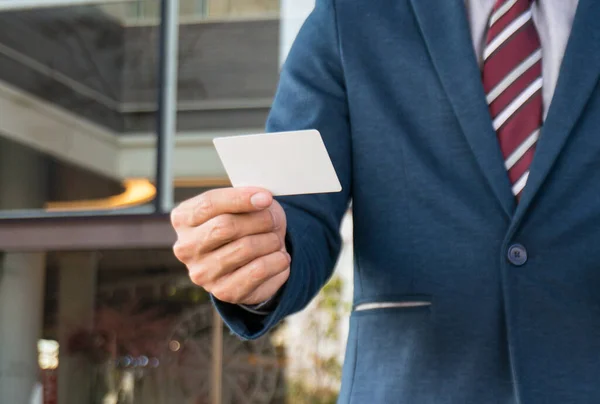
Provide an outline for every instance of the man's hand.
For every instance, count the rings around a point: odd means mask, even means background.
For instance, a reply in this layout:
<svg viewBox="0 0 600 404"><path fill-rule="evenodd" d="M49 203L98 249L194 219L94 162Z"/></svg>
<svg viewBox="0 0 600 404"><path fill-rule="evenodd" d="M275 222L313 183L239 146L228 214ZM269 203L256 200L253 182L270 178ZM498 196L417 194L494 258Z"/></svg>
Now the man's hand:
<svg viewBox="0 0 600 404"><path fill-rule="evenodd" d="M286 218L284 210L268 191L257 188L246 188L242 189L226 188L207 192L180 204L171 214L171 221L178 237L173 249L176 257L187 266L191 280L222 301L234 304L259 304L274 296L288 279L291 259L285 248Z"/></svg>

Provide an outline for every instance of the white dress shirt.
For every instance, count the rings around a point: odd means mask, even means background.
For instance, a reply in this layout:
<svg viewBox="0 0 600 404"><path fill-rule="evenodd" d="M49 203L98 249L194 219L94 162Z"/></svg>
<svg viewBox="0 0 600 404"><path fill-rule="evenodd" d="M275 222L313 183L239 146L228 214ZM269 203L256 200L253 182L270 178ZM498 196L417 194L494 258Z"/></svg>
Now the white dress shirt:
<svg viewBox="0 0 600 404"><path fill-rule="evenodd" d="M542 48L542 64L544 116L546 116L557 82L562 61L570 34L579 0L536 0L532 7L533 20L540 37ZM496 0L465 0L474 47L480 66L482 65L482 57L485 45L488 21Z"/></svg>

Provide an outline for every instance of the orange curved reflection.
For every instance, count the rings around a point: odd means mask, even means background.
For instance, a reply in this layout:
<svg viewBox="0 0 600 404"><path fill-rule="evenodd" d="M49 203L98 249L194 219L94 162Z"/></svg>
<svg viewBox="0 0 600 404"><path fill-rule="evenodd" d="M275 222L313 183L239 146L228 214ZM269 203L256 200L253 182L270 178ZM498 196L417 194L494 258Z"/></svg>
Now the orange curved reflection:
<svg viewBox="0 0 600 404"><path fill-rule="evenodd" d="M106 198L86 200L81 200L61 202L48 202L45 207L48 211L96 210L114 209L130 207L140 205L152 201L156 194L156 188L148 179L140 178L132 178L123 181L124 192L118 195L111 196Z"/></svg>

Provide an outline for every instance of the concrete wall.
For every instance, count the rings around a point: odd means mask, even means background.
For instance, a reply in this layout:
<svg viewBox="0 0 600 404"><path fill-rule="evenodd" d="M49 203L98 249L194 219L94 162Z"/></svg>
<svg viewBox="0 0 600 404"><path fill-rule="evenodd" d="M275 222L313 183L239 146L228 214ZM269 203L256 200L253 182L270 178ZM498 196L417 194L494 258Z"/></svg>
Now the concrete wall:
<svg viewBox="0 0 600 404"><path fill-rule="evenodd" d="M188 24L180 26L179 99L187 101L268 98L273 96L278 73L278 38L279 22L274 20ZM158 60L157 46L158 32L157 27L132 27L127 29L125 36L123 101L127 103L136 103L156 100L156 67Z"/></svg>
<svg viewBox="0 0 600 404"><path fill-rule="evenodd" d="M35 10L0 13L0 79L6 82L119 133L154 131L155 118L158 59L158 30L156 26L136 27L124 27L116 20L94 8L72 7L68 8ZM279 21L275 20L223 22L183 24L180 29L180 101L187 103L179 118L181 130L223 129L262 126L268 112L269 102L274 93L278 78Z"/></svg>
<svg viewBox="0 0 600 404"><path fill-rule="evenodd" d="M116 107L121 85L122 54L123 32L119 25L99 13L86 13L76 12L76 8L63 8L0 13L0 79L86 118L100 123L116 130L121 129L121 119Z"/></svg>
<svg viewBox="0 0 600 404"><path fill-rule="evenodd" d="M278 82L278 40L279 22L275 20L234 22L208 22L196 24L185 24L180 27L179 100L186 105L186 111L180 111L178 125L180 130L230 129L263 126ZM125 39L123 91L122 98L131 112L126 115L125 132L147 131L154 127L154 114L150 111L144 111L144 105L155 102L157 96L156 87L156 67L158 60L157 45L158 29L151 27L131 27L127 29Z"/></svg>

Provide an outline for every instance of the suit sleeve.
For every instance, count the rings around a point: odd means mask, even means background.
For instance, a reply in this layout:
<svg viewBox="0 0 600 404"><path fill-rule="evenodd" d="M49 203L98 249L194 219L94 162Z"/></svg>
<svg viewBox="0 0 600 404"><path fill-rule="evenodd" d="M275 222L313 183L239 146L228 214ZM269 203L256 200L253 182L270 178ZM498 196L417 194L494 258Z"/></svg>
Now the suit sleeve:
<svg viewBox="0 0 600 404"><path fill-rule="evenodd" d="M331 276L341 249L340 224L348 206L351 193L351 143L348 110L338 35L334 0L318 0L315 8L302 27L283 67L278 88L267 124L267 132L275 132L310 129L316 129L320 131L342 185L342 192L338 193L281 197L277 198L286 212L288 224L286 242L292 258L290 277L278 294L275 306L270 309L267 315L254 314L241 307L213 300L220 315L233 333L244 339L255 339L263 335L287 316L302 310L316 295Z"/></svg>

